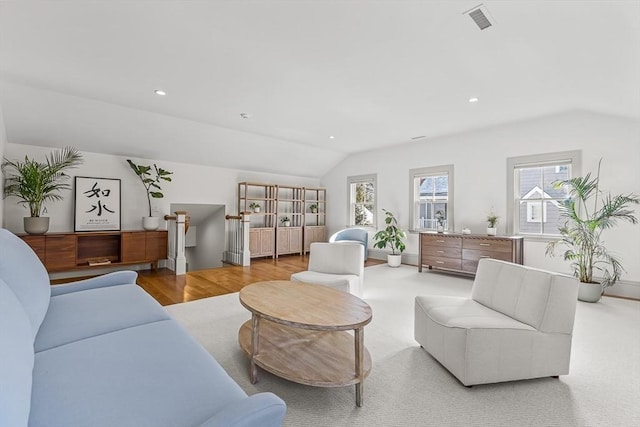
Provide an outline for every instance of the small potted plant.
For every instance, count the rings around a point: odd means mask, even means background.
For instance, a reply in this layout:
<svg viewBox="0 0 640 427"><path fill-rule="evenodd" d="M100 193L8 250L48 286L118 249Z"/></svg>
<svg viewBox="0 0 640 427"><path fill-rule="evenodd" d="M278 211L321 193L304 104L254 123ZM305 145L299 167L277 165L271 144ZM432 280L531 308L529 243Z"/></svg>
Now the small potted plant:
<svg viewBox="0 0 640 427"><path fill-rule="evenodd" d="M392 253L387 255L388 263L389 267L399 267L401 263L401 255L406 247L404 241L406 235L404 231L398 227L398 223L393 213L390 212L383 209L385 213L385 221L386 227L382 230L378 231L374 236L374 247L381 249L388 247L391 248Z"/></svg>
<svg viewBox="0 0 640 427"><path fill-rule="evenodd" d="M312 204L311 204L309 208L310 208L311 213L315 213L314 214L318 213L318 204L316 203Z"/></svg>
<svg viewBox="0 0 640 427"><path fill-rule="evenodd" d="M67 147L61 150L53 152L49 155L44 163L38 162L25 156L24 161L10 161L6 159L2 162L2 170L5 177L4 186L4 197L14 196L20 199L20 203L29 207L30 217L24 217L24 230L30 234L43 234L47 232L49 227L49 217L41 217L45 207L45 203L62 200L61 190L68 190L72 188L66 181L70 177L63 172L81 164L83 160L81 154L74 147Z"/></svg>
<svg viewBox="0 0 640 427"><path fill-rule="evenodd" d="M260 213L261 209L261 206L256 202L252 202L249 204L249 208L253 210L254 213Z"/></svg>
<svg viewBox="0 0 640 427"><path fill-rule="evenodd" d="M153 163L153 167L144 165L136 165L132 160L126 159L131 168L141 181L146 191L148 203L148 216L142 218L143 224L143 228L146 230L155 230L159 227L160 221L160 217L152 217L151 198L163 198L164 196L161 190L160 181L171 182L172 180L170 176L172 172L159 168Z"/></svg>
<svg viewBox="0 0 640 427"><path fill-rule="evenodd" d="M282 216L284 217L281 217L280 221L283 227L288 227L291 225L290 218L286 216Z"/></svg>
<svg viewBox="0 0 640 427"><path fill-rule="evenodd" d="M492 213L489 213L486 220L488 221L487 235L494 236L497 234L497 224L499 217L494 212L490 212Z"/></svg>
<svg viewBox="0 0 640 427"><path fill-rule="evenodd" d="M444 231L444 227L446 219L446 215L442 210L438 210L435 215L436 220L437 224L437 232L439 233L443 233Z"/></svg>

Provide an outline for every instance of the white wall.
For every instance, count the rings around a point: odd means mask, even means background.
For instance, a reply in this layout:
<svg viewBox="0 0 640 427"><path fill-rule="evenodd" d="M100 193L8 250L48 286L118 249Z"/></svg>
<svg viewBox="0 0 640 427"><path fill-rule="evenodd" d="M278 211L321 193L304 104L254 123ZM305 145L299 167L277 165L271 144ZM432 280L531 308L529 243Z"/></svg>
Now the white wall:
<svg viewBox="0 0 640 427"><path fill-rule="evenodd" d="M7 143L6 130L3 116L2 107L0 104L0 161L2 161L4 155L5 149ZM4 197L1 197L0 198L0 226L3 226L4 201ZM4 192L3 177L0 173L0 189L1 187L0 193L4 196Z"/></svg>
<svg viewBox="0 0 640 427"><path fill-rule="evenodd" d="M352 155L342 162L321 179L322 185L327 186L329 235L347 224L347 176L377 173L378 191L377 209L385 208L395 213L404 229L409 229L409 170L422 167L454 164L455 194L454 222L455 232L469 226L474 233L483 233L486 228L485 216L493 206L500 217L498 232L504 234L506 230L506 158L516 156L581 149L584 173L595 169L600 158L604 158L601 176L602 185L616 193L640 193L640 122L632 120L580 111L576 111L472 132L418 141L389 148ZM640 225L630 225L626 223L607 233L606 240L609 248L621 256L628 274L623 276L623 281L632 282L640 297ZM544 255L545 242L525 241L525 264L557 271L570 272L568 266L559 258L550 258ZM418 234L410 234L407 240L406 260L417 261L418 245ZM383 227L380 212L378 226ZM640 217L640 206L635 211Z"/></svg>
<svg viewBox="0 0 640 427"><path fill-rule="evenodd" d="M164 199L152 199L152 205L159 216L170 213L170 203L217 204L226 205L227 213L236 213L237 205L237 182L250 181L307 186L316 186L320 184L317 179L194 165L163 161L157 161L158 166L173 172L171 183L162 183ZM129 157L83 152L84 162L79 168L70 171L70 175L121 179L122 207L122 230L141 229L141 218L146 215L146 193L141 183L125 161ZM46 205L50 217L50 231L73 231L73 191L64 194L64 200ZM5 227L14 232L23 232L22 218L28 215L28 210L17 204L15 198L9 198L5 201L4 212ZM26 155L41 160L54 149L44 147L7 143L5 149L5 157L12 159L22 158ZM155 160L143 159L131 159L140 164L152 164Z"/></svg>

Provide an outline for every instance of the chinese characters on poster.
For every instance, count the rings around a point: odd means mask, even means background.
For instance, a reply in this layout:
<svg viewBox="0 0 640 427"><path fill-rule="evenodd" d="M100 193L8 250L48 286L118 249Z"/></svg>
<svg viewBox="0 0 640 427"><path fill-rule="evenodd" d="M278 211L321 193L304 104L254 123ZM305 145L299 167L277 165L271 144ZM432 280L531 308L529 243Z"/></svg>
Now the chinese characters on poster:
<svg viewBox="0 0 640 427"><path fill-rule="evenodd" d="M75 231L119 231L121 215L120 208L121 197L120 194L120 180L107 178L75 177Z"/></svg>

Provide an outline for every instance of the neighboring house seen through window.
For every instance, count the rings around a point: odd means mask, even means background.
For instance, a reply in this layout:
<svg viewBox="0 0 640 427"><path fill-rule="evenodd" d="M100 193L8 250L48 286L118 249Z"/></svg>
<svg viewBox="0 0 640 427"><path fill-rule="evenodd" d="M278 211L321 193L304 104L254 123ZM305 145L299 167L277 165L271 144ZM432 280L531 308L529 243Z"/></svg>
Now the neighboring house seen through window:
<svg viewBox="0 0 640 427"><path fill-rule="evenodd" d="M444 226L444 230L453 230L453 225L452 221L453 215L453 165L440 166L416 169L410 170L411 202L411 229L416 231L437 229L437 215L440 211L445 217Z"/></svg>
<svg viewBox="0 0 640 427"><path fill-rule="evenodd" d="M348 226L375 226L376 214L376 191L377 187L376 178L376 174L368 175L352 176L347 178L348 186L348 202L349 210L348 215L349 221Z"/></svg>
<svg viewBox="0 0 640 427"><path fill-rule="evenodd" d="M559 207L562 201L570 196L565 188L555 188L555 182L570 179L577 174L580 168L580 151L572 151L539 155L508 158L509 187L508 194L512 195L509 200L509 233L533 236L559 236L558 228L565 222L560 215Z"/></svg>

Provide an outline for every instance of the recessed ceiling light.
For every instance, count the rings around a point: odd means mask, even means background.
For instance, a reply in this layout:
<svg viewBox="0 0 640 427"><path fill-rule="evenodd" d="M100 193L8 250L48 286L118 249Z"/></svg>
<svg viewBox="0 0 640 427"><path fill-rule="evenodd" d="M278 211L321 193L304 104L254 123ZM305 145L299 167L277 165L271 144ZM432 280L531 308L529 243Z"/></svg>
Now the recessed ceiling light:
<svg viewBox="0 0 640 427"><path fill-rule="evenodd" d="M470 103L474 103L479 101L479 98L475 97L471 97L473 98L469 98L468 102Z"/></svg>
<svg viewBox="0 0 640 427"><path fill-rule="evenodd" d="M153 92L157 95L161 96L165 96L167 93L165 91L158 89L157 89Z"/></svg>
<svg viewBox="0 0 640 427"><path fill-rule="evenodd" d="M335 136L331 135L330 137L329 135L329 139L335 139Z"/></svg>

